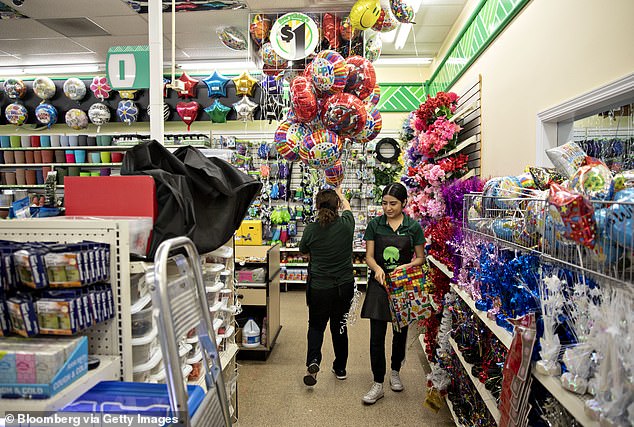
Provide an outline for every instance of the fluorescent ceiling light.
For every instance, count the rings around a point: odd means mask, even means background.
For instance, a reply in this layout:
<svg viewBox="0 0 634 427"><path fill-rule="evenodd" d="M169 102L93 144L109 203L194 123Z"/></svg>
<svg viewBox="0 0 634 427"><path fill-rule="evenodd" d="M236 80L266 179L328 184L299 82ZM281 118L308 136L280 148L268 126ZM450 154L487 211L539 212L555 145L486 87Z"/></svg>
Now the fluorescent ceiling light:
<svg viewBox="0 0 634 427"><path fill-rule="evenodd" d="M381 57L373 63L376 65L426 65L431 64L433 58L427 57Z"/></svg>
<svg viewBox="0 0 634 427"><path fill-rule="evenodd" d="M28 66L24 68L24 73L29 75L42 74L58 74L81 73L85 73L98 72L104 68L98 64L60 64L58 65L36 66Z"/></svg>
<svg viewBox="0 0 634 427"><path fill-rule="evenodd" d="M25 74L24 69L20 68L4 68L0 67L0 76L11 77L13 76Z"/></svg>
<svg viewBox="0 0 634 427"><path fill-rule="evenodd" d="M235 61L229 61L199 62L191 61L179 63L178 62L177 67L183 70L203 70L207 71L214 70L234 70L238 71L251 70L257 70L256 64L252 61L243 61L237 60Z"/></svg>
<svg viewBox="0 0 634 427"><path fill-rule="evenodd" d="M411 29L414 26L410 23L405 24L401 23L397 31L396 39L394 45L395 49L399 50L403 48L408 38ZM424 0L410 0L409 3L415 15L418 12Z"/></svg>

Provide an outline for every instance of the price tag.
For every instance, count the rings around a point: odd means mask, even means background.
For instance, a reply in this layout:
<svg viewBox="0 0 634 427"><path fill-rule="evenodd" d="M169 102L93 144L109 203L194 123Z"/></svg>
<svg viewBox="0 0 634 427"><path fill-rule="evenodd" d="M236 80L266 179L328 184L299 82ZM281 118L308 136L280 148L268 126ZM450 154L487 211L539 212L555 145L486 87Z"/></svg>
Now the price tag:
<svg viewBox="0 0 634 427"><path fill-rule="evenodd" d="M305 58L313 53L319 41L319 31L316 22L306 15L301 13L289 13L277 19L271 30L270 36L271 44L275 52L283 58L292 61Z"/></svg>

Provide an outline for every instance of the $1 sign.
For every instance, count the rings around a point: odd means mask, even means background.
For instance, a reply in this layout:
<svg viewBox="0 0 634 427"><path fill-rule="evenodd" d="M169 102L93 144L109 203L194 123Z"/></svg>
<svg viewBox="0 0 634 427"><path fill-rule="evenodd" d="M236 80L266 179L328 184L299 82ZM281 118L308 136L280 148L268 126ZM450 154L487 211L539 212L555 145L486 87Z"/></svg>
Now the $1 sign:
<svg viewBox="0 0 634 427"><path fill-rule="evenodd" d="M313 53L318 43L318 29L316 23L309 17L300 13L289 13L279 18L275 23L271 31L271 43L274 50L281 57L288 60L295 60L302 59Z"/></svg>

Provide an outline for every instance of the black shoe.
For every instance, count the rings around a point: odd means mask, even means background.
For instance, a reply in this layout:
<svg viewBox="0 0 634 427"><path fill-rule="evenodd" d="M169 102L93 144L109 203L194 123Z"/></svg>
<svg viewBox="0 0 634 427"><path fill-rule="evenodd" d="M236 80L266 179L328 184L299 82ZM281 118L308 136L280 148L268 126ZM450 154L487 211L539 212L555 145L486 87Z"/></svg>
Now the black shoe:
<svg viewBox="0 0 634 427"><path fill-rule="evenodd" d="M312 362L308 367L307 370L307 374L303 377L303 381L306 386L314 386L317 382L316 376L319 371L319 366L316 362Z"/></svg>
<svg viewBox="0 0 634 427"><path fill-rule="evenodd" d="M337 379L341 380L345 380L347 377L347 373L345 369L338 369L332 368L332 371L335 375Z"/></svg>

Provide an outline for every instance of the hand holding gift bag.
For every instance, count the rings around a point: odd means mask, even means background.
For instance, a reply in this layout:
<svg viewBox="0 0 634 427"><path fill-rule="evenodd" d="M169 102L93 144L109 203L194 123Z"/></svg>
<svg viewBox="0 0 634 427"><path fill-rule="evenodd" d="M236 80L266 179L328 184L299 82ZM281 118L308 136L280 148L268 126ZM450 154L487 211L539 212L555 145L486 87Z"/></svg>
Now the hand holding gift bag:
<svg viewBox="0 0 634 427"><path fill-rule="evenodd" d="M386 284L393 326L395 330L399 330L404 327L410 324L423 319L429 318L433 312L429 296L425 291L424 285L426 281L423 267L419 266L414 266L404 269L396 269L390 274Z"/></svg>

